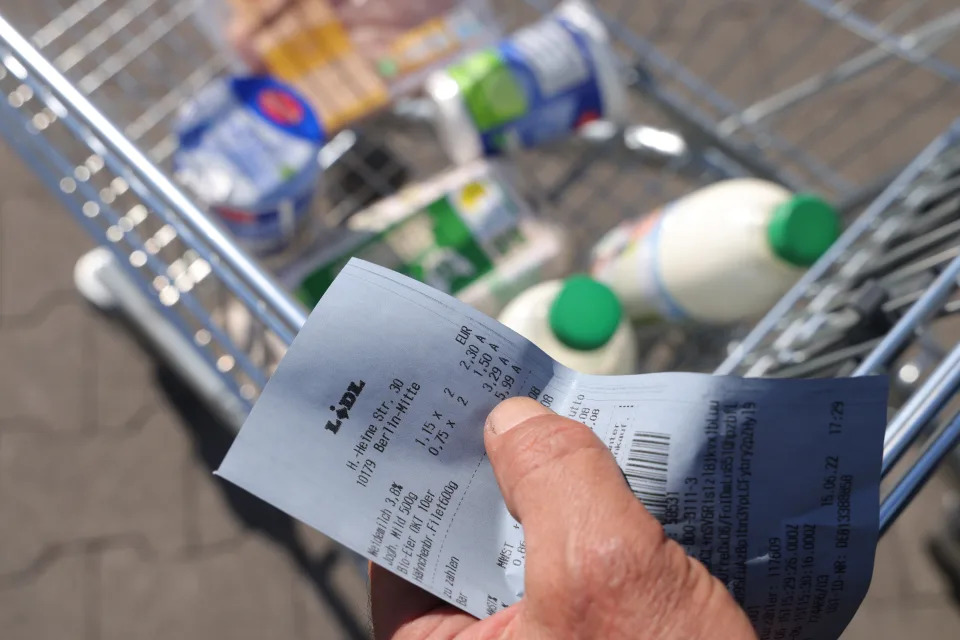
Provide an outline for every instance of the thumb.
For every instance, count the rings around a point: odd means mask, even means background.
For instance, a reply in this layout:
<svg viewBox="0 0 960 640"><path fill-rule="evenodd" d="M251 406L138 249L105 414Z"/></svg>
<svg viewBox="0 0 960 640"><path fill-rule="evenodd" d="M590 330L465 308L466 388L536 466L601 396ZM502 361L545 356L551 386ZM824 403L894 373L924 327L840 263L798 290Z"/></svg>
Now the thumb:
<svg viewBox="0 0 960 640"><path fill-rule="evenodd" d="M663 537L661 526L643 507L630 490L614 457L600 439L583 424L556 414L530 398L513 398L503 402L491 412L485 425L485 445L498 483L510 513L524 525L528 539L549 540L566 548L571 536L583 537L583 530L599 536L606 535L611 527L622 528L625 517L629 518L635 534L647 533L657 540Z"/></svg>
<svg viewBox="0 0 960 640"><path fill-rule="evenodd" d="M721 583L712 577L703 565L687 556L679 545L668 539L659 523L647 512L628 487L612 454L595 434L583 424L559 416L527 398L514 398L501 403L489 415L484 432L487 452L508 509L523 524L526 546L525 591L521 622L544 632L509 637L559 637L756 638L745 615Z"/></svg>

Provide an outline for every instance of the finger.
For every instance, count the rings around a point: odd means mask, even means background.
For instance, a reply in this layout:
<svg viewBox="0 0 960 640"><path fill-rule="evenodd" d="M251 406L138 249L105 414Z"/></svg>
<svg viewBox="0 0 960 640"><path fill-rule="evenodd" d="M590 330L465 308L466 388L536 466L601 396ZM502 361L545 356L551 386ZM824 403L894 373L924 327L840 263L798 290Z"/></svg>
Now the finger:
<svg viewBox="0 0 960 640"><path fill-rule="evenodd" d="M492 411L485 426L485 442L494 472L510 512L523 523L526 551L524 607L530 621L544 629L543 637L577 636L602 637L753 637L748 622L721 583L711 577L704 566L687 556L682 548L667 538L662 528L630 491L612 454L590 429L572 420L558 416L528 398L506 400ZM716 632L725 629L736 629L735 635ZM629 619L629 634L620 626Z"/></svg>
<svg viewBox="0 0 960 640"><path fill-rule="evenodd" d="M445 603L435 596L380 566L370 563L369 568L371 611L374 636L377 640L425 640L435 638L451 638L477 621L468 614Z"/></svg>
<svg viewBox="0 0 960 640"><path fill-rule="evenodd" d="M612 527L624 527L624 516L637 519L629 525L645 530L652 536L662 537L662 528L645 510L626 485L622 473L613 456L595 434L581 423L559 416L529 398L514 398L501 403L491 413L485 426L485 444L497 480L509 510L524 526L531 539L540 530L549 531L554 544L565 545L568 537L576 532L589 531L600 533Z"/></svg>

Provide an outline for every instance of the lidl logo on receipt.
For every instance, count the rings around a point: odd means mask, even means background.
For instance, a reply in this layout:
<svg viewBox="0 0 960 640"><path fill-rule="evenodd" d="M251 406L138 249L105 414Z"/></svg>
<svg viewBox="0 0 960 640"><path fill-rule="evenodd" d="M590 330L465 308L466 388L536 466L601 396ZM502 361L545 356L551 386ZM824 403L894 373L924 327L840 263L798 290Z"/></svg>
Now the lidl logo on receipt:
<svg viewBox="0 0 960 640"><path fill-rule="evenodd" d="M324 428L334 434L338 433L344 421L349 418L349 412L353 407L359 396L365 386L365 382L361 380L357 382L350 382L346 390L341 397L336 405L332 405L328 408L335 414L335 420L328 420Z"/></svg>

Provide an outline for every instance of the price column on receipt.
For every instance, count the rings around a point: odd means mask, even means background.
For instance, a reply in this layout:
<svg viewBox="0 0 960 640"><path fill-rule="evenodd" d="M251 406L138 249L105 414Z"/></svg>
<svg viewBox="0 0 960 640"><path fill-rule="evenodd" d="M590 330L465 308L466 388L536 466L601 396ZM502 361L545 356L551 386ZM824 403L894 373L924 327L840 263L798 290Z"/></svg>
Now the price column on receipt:
<svg viewBox="0 0 960 640"><path fill-rule="evenodd" d="M218 473L370 559L480 618L522 599L526 543L521 526L508 514L484 451L482 426L489 411L505 397L527 396L590 427L610 447L634 493L688 552L705 563L746 609L762 638L821 638L839 634L861 602L869 581L877 535L880 451L885 413L885 381L875 378L810 381L745 380L694 374L600 377L581 375L562 367L517 334L450 297L387 270L355 260L344 269L318 305L261 396Z"/></svg>

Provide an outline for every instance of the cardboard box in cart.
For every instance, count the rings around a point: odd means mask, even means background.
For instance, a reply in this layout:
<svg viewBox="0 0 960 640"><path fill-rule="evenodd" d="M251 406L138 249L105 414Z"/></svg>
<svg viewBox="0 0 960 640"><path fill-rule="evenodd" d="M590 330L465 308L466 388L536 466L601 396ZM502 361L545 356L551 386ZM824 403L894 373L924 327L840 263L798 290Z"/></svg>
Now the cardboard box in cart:
<svg viewBox="0 0 960 640"><path fill-rule="evenodd" d="M215 31L219 41L250 70L269 73L299 89L317 111L325 130L332 133L387 107L394 98L417 89L428 72L494 40L499 35L486 0L434 0L416 2L407 0L278 0L205 0L209 27Z"/></svg>

